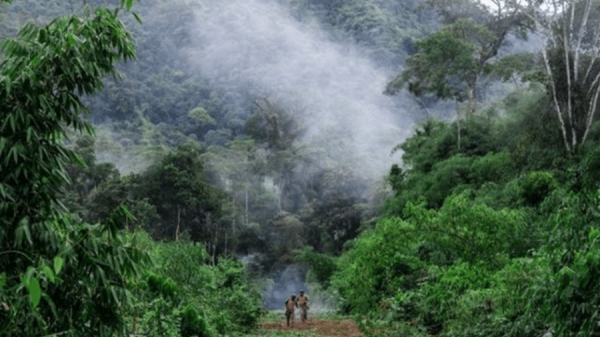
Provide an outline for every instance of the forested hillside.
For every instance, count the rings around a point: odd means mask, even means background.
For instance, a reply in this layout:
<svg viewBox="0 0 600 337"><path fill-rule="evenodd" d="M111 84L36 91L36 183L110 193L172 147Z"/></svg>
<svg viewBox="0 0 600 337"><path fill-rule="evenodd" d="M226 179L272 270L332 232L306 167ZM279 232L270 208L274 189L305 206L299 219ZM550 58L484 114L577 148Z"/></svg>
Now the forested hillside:
<svg viewBox="0 0 600 337"><path fill-rule="evenodd" d="M565 0L556 2L349 0L146 0L142 2L97 0L0 1L0 225L0 336L204 336L256 334L267 309L279 309L290 294L307 288L314 307L354 318L365 336L593 336L599 334L597 282L600 267L598 237L600 132L596 113L600 92L599 3L591 0Z"/></svg>

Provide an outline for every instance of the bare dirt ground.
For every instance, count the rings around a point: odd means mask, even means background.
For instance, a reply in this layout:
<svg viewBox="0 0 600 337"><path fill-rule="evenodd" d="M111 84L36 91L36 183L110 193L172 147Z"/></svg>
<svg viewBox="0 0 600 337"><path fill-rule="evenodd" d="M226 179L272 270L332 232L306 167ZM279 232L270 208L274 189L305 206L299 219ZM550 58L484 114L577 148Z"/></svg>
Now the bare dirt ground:
<svg viewBox="0 0 600 337"><path fill-rule="evenodd" d="M266 330L276 330L284 332L293 332L298 331L313 332L312 336L362 336L360 331L355 322L351 319L328 319L312 318L310 316L305 324L298 319L297 318L293 328L287 326L285 320L282 320L278 322L266 322L261 324L261 329Z"/></svg>

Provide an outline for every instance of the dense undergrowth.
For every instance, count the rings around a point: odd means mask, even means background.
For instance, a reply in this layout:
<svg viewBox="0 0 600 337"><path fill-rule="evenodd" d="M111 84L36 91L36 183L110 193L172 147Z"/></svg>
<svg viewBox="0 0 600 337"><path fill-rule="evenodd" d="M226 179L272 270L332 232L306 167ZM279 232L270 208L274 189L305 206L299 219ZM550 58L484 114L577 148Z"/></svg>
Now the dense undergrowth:
<svg viewBox="0 0 600 337"><path fill-rule="evenodd" d="M393 167L389 177L395 195L385 205L384 215L375 228L365 231L355 241L347 243L348 252L337 259L335 272L321 275L338 295L342 312L355 315L367 335L420 336L590 336L599 334L598 317L598 278L600 271L599 218L600 194L597 176L598 152L598 124L593 128L594 138L578 153L568 157L560 145L558 128L534 122L541 109L540 93L529 92L510 95L499 108L506 112L491 119L477 114L470 117L460 126L463 137L459 148L457 142L457 124L431 120L426 121L401 146L405 167Z"/></svg>
<svg viewBox="0 0 600 337"><path fill-rule="evenodd" d="M214 267L210 262L210 257L204 246L190 241L163 243L155 242L144 232L136 232L127 236L130 242L140 249L149 253L153 263L144 270L142 279L132 283L131 291L136 301L126 317L132 334L142 336L215 336L229 334L235 331L242 332L251 331L256 325L263 312L261 294L248 277L242 264L237 260L222 258Z"/></svg>
<svg viewBox="0 0 600 337"><path fill-rule="evenodd" d="M156 242L142 230L134 231L135 227L148 218L135 218L125 206L131 206L122 200L96 208L85 202L92 188L101 183L113 181L118 174L112 165L94 163L94 154L69 147L66 140L73 129L86 136L93 136L93 127L82 116L86 109L79 96L100 91L104 74L116 74L115 63L136 57L132 39L117 16L120 11L129 11L133 1L122 1L112 9L100 7L84 16L59 17L41 28L31 24L24 27L16 38L3 41L0 68L0 79L3 84L0 94L1 125L0 144L0 336L216 336L235 331L248 331L254 328L262 310L261 295L252 284L240 262L226 257L216 259L207 252L206 245L185 239L191 233L176 233L176 242ZM178 171L172 156L167 156L167 170L182 179L197 193L202 178L198 171L185 175ZM154 207L145 200L130 207L136 214L147 215ZM206 197L210 199L212 188L202 187ZM204 210L213 211L205 202ZM87 144L85 136L78 144ZM69 212L65 205L74 206Z"/></svg>

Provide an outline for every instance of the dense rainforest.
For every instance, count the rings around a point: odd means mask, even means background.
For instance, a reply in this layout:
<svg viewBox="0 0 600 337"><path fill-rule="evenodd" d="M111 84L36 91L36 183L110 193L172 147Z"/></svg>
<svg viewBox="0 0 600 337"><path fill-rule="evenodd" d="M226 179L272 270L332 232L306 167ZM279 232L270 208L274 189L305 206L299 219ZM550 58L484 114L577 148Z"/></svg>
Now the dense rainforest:
<svg viewBox="0 0 600 337"><path fill-rule="evenodd" d="M141 0L2 0L0 8L0 336L184 336L257 335L268 310L281 309L287 296L307 288L313 308L353 318L365 336L600 336L600 242L600 126L596 112L600 93L600 2L592 0L524 1L431 0Z"/></svg>

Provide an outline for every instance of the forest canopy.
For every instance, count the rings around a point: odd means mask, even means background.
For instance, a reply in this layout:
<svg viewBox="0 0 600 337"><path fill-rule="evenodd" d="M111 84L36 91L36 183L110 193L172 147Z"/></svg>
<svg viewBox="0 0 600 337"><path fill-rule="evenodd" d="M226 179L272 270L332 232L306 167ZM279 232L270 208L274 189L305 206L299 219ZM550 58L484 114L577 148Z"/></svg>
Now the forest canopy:
<svg viewBox="0 0 600 337"><path fill-rule="evenodd" d="M467 0L419 1L373 0L331 1L308 0L186 1L72 1L2 0L0 10L0 336L205 336L262 334L266 310L281 309L290 288L308 289L315 305L353 319L366 336L586 336L600 334L597 322L599 261L598 226L600 131L597 112L600 89L598 1L586 0L483 2Z"/></svg>

